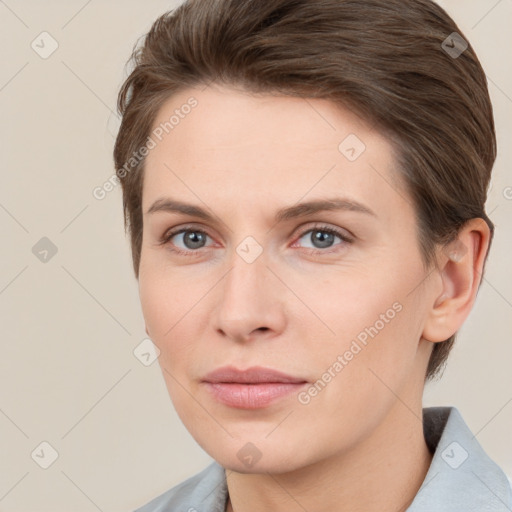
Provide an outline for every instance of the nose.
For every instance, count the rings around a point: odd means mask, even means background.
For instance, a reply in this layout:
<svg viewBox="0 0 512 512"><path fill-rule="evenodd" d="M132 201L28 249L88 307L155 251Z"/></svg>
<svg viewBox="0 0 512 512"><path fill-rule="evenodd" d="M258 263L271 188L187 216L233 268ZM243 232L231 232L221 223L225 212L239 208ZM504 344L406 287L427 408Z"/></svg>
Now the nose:
<svg viewBox="0 0 512 512"><path fill-rule="evenodd" d="M264 252L254 261L248 262L234 252L229 271L219 284L217 292L219 298L214 315L215 329L223 336L238 342L242 342L259 337L271 337L284 330L285 320L283 304L285 293L282 285L267 266L267 259Z"/></svg>

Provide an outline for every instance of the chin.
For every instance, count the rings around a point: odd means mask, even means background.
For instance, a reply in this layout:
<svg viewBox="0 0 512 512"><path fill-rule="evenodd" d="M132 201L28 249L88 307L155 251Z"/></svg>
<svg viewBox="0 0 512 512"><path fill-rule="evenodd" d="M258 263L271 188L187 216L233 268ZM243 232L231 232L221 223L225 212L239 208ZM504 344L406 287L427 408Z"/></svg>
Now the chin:
<svg viewBox="0 0 512 512"><path fill-rule="evenodd" d="M281 460L281 461L270 460L264 461L263 458L251 467L241 462L236 458L231 457L229 458L223 458L222 460L216 459L219 464L227 470L243 474L280 474L290 472L303 466L297 464L293 466Z"/></svg>
<svg viewBox="0 0 512 512"><path fill-rule="evenodd" d="M227 443L218 442L214 448L211 443L201 445L203 449L225 469L245 474L263 474L267 473L276 474L286 473L303 467L308 464L307 456L296 447L291 445L284 447L282 443L274 445L271 441L261 442L255 437L255 442L247 441L251 437L242 439L232 439Z"/></svg>

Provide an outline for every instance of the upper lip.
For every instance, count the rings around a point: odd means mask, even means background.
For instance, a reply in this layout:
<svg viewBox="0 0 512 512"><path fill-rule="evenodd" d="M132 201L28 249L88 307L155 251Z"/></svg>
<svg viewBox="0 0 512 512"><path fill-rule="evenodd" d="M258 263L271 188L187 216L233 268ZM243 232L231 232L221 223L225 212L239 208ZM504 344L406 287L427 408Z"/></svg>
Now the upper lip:
<svg viewBox="0 0 512 512"><path fill-rule="evenodd" d="M243 383L247 384L256 383L305 383L305 379L294 377L273 369L257 366L251 367L244 370L240 370L232 366L227 366L216 369L204 376L203 381L211 383Z"/></svg>

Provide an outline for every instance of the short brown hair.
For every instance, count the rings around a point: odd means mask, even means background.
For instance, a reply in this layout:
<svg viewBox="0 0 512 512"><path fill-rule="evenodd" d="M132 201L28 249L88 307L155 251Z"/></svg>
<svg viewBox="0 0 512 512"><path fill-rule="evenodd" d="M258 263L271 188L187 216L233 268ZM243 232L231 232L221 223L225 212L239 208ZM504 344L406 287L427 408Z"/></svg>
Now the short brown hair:
<svg viewBox="0 0 512 512"><path fill-rule="evenodd" d="M122 184L125 229L129 226L134 270L138 279L143 227L142 198L144 158L132 158L145 144L159 109L170 96L188 87L214 82L241 86L248 91L327 99L350 109L377 127L389 140L395 150L397 170L403 179L417 213L419 242L426 267L432 265L435 245L448 243L470 218L484 218L493 233L494 227L485 212L486 196L496 152L496 142L493 115L485 74L473 49L456 24L440 6L428 0L188 0L177 8L162 15L155 21L140 47L135 45L131 58L134 67L119 92L118 107L122 120L114 148L115 165ZM425 378L431 378L442 370L456 335L443 342L434 344Z"/></svg>

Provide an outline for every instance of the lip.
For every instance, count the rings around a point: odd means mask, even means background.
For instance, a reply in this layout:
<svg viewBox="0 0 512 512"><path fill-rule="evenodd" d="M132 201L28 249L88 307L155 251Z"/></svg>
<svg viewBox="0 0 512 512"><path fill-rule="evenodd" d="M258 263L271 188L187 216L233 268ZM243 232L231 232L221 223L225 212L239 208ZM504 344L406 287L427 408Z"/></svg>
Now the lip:
<svg viewBox="0 0 512 512"><path fill-rule="evenodd" d="M255 409L265 407L277 400L297 391L307 383L305 379L288 375L279 371L262 367L252 367L245 370L239 370L231 366L225 366L207 374L202 380L208 390L216 400L231 407L246 409Z"/></svg>
<svg viewBox="0 0 512 512"><path fill-rule="evenodd" d="M306 379L291 376L276 370L259 366L251 367L245 370L239 370L232 366L226 366L217 369L207 374L202 380L211 383L231 383L250 384L273 383L305 383Z"/></svg>

